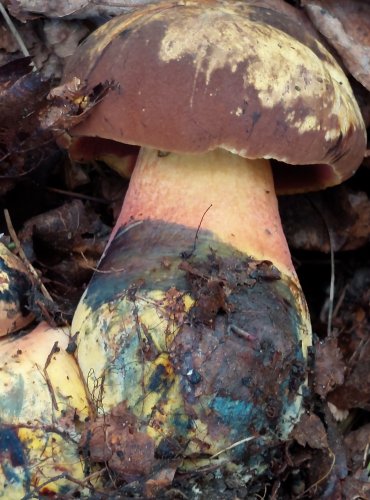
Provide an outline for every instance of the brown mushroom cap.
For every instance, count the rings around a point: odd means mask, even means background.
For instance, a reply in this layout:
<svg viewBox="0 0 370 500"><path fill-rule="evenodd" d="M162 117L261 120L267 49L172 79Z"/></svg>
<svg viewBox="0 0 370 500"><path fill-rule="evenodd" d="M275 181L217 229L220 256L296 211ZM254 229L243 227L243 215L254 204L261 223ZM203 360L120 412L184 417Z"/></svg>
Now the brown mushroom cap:
<svg viewBox="0 0 370 500"><path fill-rule="evenodd" d="M180 153L201 153L221 147L245 157L274 159L290 165L311 165L307 167L282 167L284 177L288 168L288 191L301 191L336 185L351 176L362 161L366 143L364 123L347 78L335 60L320 42L303 26L279 11L279 1L275 10L256 5L255 1L232 2L209 0L205 1L166 2L150 6L126 16L117 17L101 27L81 45L67 66L64 82L76 77L87 83L87 91L107 80L114 81L116 85L86 119L71 131L72 135L96 137Z"/></svg>

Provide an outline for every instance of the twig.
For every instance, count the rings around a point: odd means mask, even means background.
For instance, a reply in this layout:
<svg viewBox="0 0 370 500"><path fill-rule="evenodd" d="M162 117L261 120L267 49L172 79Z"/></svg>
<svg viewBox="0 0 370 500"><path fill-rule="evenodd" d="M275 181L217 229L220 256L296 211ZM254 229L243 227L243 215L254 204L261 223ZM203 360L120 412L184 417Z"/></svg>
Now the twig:
<svg viewBox="0 0 370 500"><path fill-rule="evenodd" d="M185 252L187 251L181 252L181 258L185 259L189 259L194 253L196 249L196 244L198 237L199 232L204 218L207 213L211 208L213 205L211 204L205 211L202 216L197 229L196 232L192 249L190 252Z"/></svg>
<svg viewBox="0 0 370 500"><path fill-rule="evenodd" d="M51 397L53 406L56 411L58 411L58 406L55 395L53 387L49 376L47 372L47 369L51 361L52 356L60 350L58 346L58 341L56 341L53 346L47 357L43 370L45 378Z"/></svg>
<svg viewBox="0 0 370 500"><path fill-rule="evenodd" d="M39 494L48 484L53 483L59 480L64 479L84 488L87 488L91 491L105 496L106 492L100 490L89 484L90 480L96 478L103 474L107 469L105 466L104 468L89 475L84 478L84 480L79 480L75 478L68 473L65 472L53 477L49 479L43 483L38 485L33 491L24 496L21 500L29 500L33 498L39 498ZM37 497L34 496L37 495Z"/></svg>
<svg viewBox="0 0 370 500"><path fill-rule="evenodd" d="M4 214L8 230L11 237L15 245L20 258L36 282L39 286L41 291L45 298L51 302L54 302L51 296L42 282L37 272L27 258L25 254L15 231L8 211L7 209L4 209Z"/></svg>
<svg viewBox="0 0 370 500"><path fill-rule="evenodd" d="M45 188L50 192L54 192L63 195L73 197L75 198L88 200L94 202L104 204L108 204L112 202L101 198L91 196L80 193L73 192L61 189L49 187Z"/></svg>
<svg viewBox="0 0 370 500"><path fill-rule="evenodd" d="M27 48L13 22L3 5L1 1L0 3L0 12L2 15L10 31L17 42L21 50L21 51L25 57L30 57L30 54ZM32 61L31 63L33 67L33 71L36 71L37 69L34 63Z"/></svg>
<svg viewBox="0 0 370 500"><path fill-rule="evenodd" d="M332 329L333 314L334 304L335 282L335 270L334 253L332 235L331 231L328 225L326 224L329 239L330 251L331 272L329 292L329 300L328 317L327 334L329 338L333 330Z"/></svg>
<svg viewBox="0 0 370 500"><path fill-rule="evenodd" d="M240 337L250 341L256 340L256 336L246 331L234 324L230 324L228 327L228 334L233 333L234 333Z"/></svg>
<svg viewBox="0 0 370 500"><path fill-rule="evenodd" d="M323 476L322 476L316 481L311 485L297 497L295 498L302 498L310 491L316 487L326 479L331 473L334 467L336 460L335 454L333 452L329 447L328 451L332 458L332 460L331 464L329 468Z"/></svg>
<svg viewBox="0 0 370 500"><path fill-rule="evenodd" d="M340 309L342 305L347 291L348 285L349 284L346 284L343 289L340 295L333 312L333 318L336 318Z"/></svg>

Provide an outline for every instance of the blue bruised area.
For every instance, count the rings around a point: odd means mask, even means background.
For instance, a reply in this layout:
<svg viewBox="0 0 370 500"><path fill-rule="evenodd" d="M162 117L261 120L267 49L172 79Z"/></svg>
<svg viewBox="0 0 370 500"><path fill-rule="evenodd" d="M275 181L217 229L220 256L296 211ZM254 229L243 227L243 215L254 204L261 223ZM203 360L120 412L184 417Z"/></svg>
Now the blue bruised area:
<svg viewBox="0 0 370 500"><path fill-rule="evenodd" d="M9 267L4 260L0 257L0 272L4 272L8 277L10 286L0 291L0 300L6 303L19 302L22 309L23 310L27 304L26 301L26 293L32 285L25 274L15 269ZM29 311L25 310L25 315Z"/></svg>
<svg viewBox="0 0 370 500"><path fill-rule="evenodd" d="M162 365L158 365L155 370L150 379L149 384L147 388L149 392L154 392L167 391L172 384L170 380L167 376L166 368Z"/></svg>
<svg viewBox="0 0 370 500"><path fill-rule="evenodd" d="M25 465L25 460L22 443L19 438L15 430L14 429L0 428L0 453L8 453L10 457L11 461L14 466L21 466Z"/></svg>
<svg viewBox="0 0 370 500"><path fill-rule="evenodd" d="M1 395L0 404L0 414L3 419L10 419L7 421L14 421L13 419L18 417L21 413L23 406L24 399L25 385L23 377L19 374L14 373L12 376L12 383L8 385L10 385L10 390L5 393L5 392Z"/></svg>
<svg viewBox="0 0 370 500"><path fill-rule="evenodd" d="M26 471L26 458L24 454L23 445L14 429L9 428L5 428L0 425L0 455L9 457L9 462L1 459L1 466L6 480L13 483L23 481L29 482L28 474ZM15 469L17 467L23 467L24 472L26 472L26 479L22 473L20 478Z"/></svg>
<svg viewBox="0 0 370 500"><path fill-rule="evenodd" d="M147 291L160 289L166 291L173 286L180 290L186 290L187 286L184 272L177 269L182 260L181 252L190 250L194 243L194 229L179 225L166 223L159 221L144 221L135 227L129 228L123 227L116 234L109 248L99 265L100 272L95 273L90 281L84 301L92 310L98 309L101 305L120 298L125 290L127 297L134 296L135 283L145 282L145 287ZM209 251L210 241L214 249L219 247L222 255L236 250L216 240L209 231L203 231L197 242L197 254L205 256ZM161 265L161 261L165 257L169 264L165 266Z"/></svg>
<svg viewBox="0 0 370 500"><path fill-rule="evenodd" d="M253 410L253 404L249 402L238 400L233 400L227 397L216 396L211 402L210 406L220 417L223 423L228 426L231 427L236 434L242 434L245 430L251 418Z"/></svg>

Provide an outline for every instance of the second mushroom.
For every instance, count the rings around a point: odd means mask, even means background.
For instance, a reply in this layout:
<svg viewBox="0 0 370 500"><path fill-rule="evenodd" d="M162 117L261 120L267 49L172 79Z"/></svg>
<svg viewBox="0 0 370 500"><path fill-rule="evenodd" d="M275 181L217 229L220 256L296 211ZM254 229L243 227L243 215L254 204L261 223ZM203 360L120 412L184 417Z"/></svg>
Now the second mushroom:
<svg viewBox="0 0 370 500"><path fill-rule="evenodd" d="M173 471L179 467L195 469L210 463L253 463L253 455L267 463L267 449L288 436L301 411L307 352L311 339L309 316L281 226L270 159L275 159L276 185L287 192L328 187L350 177L363 159L366 130L345 74L323 45L278 9L259 7L254 1L232 2L214 0L156 4L114 19L93 33L70 59L63 82L77 78L86 83L88 92L108 80L113 83L112 89L81 124L70 130L74 154L98 137L109 157L109 151L118 152L117 142L141 147L122 210L104 255L76 311L72 328L78 335L78 361L97 413L88 433L91 460L104 462L125 478L149 477L162 467ZM97 430L107 416L113 423L105 434Z"/></svg>

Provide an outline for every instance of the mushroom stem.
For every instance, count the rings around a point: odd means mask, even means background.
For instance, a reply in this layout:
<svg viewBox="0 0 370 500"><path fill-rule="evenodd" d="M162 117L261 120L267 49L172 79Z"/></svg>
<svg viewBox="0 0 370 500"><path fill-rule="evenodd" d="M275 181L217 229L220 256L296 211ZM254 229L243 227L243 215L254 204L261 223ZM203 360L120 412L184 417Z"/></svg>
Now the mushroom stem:
<svg viewBox="0 0 370 500"><path fill-rule="evenodd" d="M119 228L140 220L160 220L194 229L194 242L197 228L200 227L199 238L206 229L213 234L214 238L231 245L242 252L259 260L269 260L284 273L295 276L295 272L281 224L270 165L269 161L262 159L250 160L220 149L198 155L168 154L142 147L123 206L112 235L111 240ZM191 249L178 249L186 251Z"/></svg>
<svg viewBox="0 0 370 500"><path fill-rule="evenodd" d="M124 205L109 245L75 313L71 330L77 335L79 366L97 407L98 420L91 423L90 454L124 476L146 477L155 470L162 459L175 458L166 462L166 467L177 469L180 459L189 460L192 468L199 467L196 457L206 455L211 459L225 449L237 460L243 457L247 435L264 434L260 445L275 442L277 434L285 440L300 415L302 397L300 388L305 382L307 346L310 342L310 328L307 309L293 269L280 223L269 164L266 160L250 161L220 150L197 156L173 154L165 155L153 150L142 149ZM118 421L117 430L113 425L109 437L95 432L101 424L98 416L109 414ZM117 452L110 459L100 453L104 446ZM130 439L123 438L120 429L130 423ZM235 448L233 444L239 441L244 444Z"/></svg>

